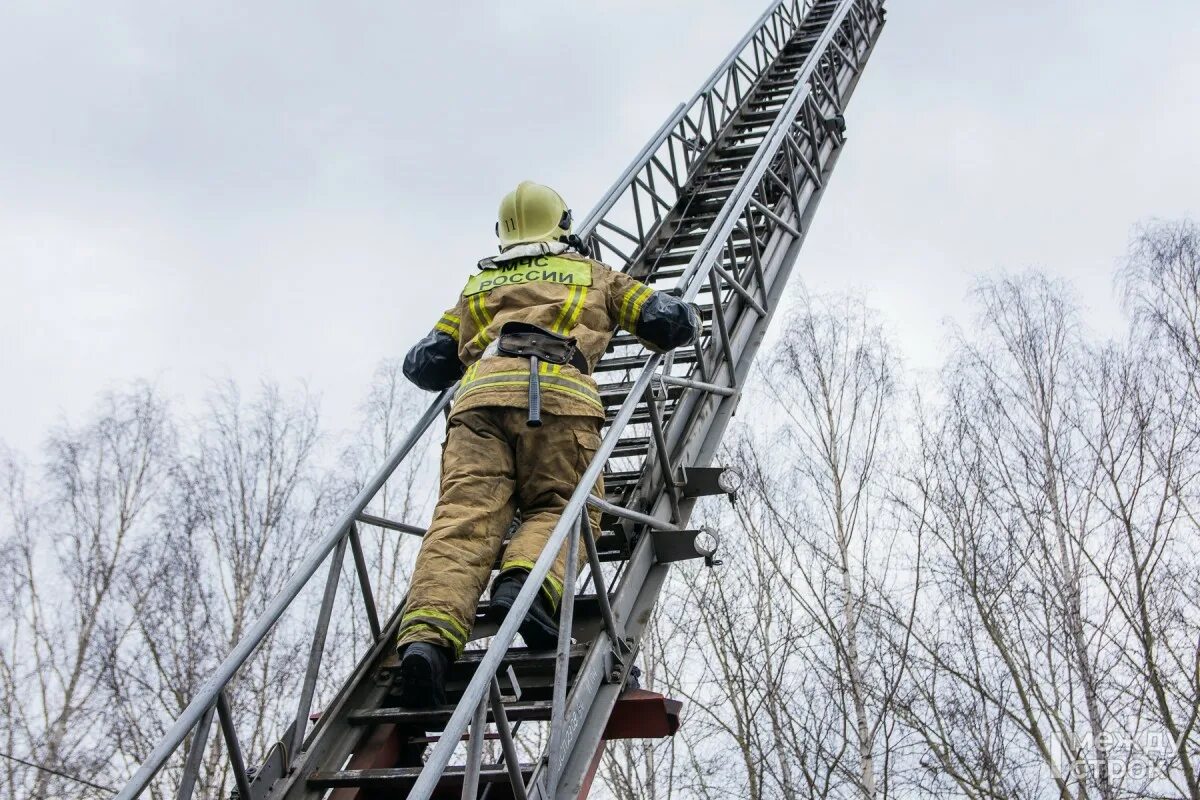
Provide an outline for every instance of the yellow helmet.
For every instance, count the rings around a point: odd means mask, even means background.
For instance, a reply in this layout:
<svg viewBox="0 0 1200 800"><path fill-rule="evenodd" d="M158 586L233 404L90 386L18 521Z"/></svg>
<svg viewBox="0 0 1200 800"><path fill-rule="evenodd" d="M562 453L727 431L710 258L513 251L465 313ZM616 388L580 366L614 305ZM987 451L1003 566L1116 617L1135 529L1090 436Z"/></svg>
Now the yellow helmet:
<svg viewBox="0 0 1200 800"><path fill-rule="evenodd" d="M528 181L523 181L501 201L496 229L502 251L519 244L543 241L564 241L572 232L572 213L560 195L549 187Z"/></svg>

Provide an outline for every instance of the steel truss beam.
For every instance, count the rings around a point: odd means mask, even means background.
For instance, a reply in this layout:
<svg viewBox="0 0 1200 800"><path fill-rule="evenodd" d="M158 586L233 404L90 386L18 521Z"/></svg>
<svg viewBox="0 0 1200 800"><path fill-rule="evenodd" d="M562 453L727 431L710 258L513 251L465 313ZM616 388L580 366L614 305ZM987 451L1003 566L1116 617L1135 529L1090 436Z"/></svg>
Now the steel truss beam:
<svg viewBox="0 0 1200 800"><path fill-rule="evenodd" d="M884 23L883 0L775 0L691 99L677 108L579 226L598 256L649 284L701 304L704 332L694 348L665 357L646 352L632 336L621 335L596 370L602 396L610 409L607 432L503 625L476 633L493 637L407 795L420 800L431 797L445 774L466 785L462 796L473 797L482 778L516 782L505 797L576 798L587 785L610 713L618 699L670 564L657 562L649 529L679 530L685 526L695 500L681 493L683 468L710 464L737 403L751 364L775 311L842 146L845 108ZM266 797L319 799L328 789L309 786L310 775L337 769L368 739L351 714L383 704L388 688L372 679L400 624L397 609L382 627L362 551L359 525L420 535L423 528L367 514L372 500L449 404L450 390L437 398L171 727L116 800L138 798L190 736L176 797L190 799L215 714L244 800ZM597 590L600 621L572 678L569 638L557 653L548 751L530 770L518 764L498 679L521 621L563 544L578 548L583 528L590 576L567 575L563 624L569 631L576 586L590 581ZM328 559L329 567L293 726L274 786L252 782L243 766L226 691L238 671ZM347 547L351 550L362 606L375 643L310 730L306 730L330 616ZM621 520L634 533L613 575L607 576L586 527L588 502ZM504 764L482 766L482 745L490 711L505 753ZM603 473L611 488L608 499L589 498L589 489ZM450 762L468 729L467 764L451 770Z"/></svg>

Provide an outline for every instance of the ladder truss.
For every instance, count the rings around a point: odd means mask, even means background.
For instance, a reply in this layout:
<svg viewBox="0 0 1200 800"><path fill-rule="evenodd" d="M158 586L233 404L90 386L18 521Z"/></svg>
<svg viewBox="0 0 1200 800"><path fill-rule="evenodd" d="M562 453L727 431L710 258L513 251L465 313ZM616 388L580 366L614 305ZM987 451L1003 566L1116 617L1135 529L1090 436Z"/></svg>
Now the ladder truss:
<svg viewBox="0 0 1200 800"><path fill-rule="evenodd" d="M574 798L586 795L606 738L672 734L677 705L628 686L634 658L672 561L713 555L716 534L686 528L696 497L734 491L733 475L710 466L844 143L844 110L884 23L883 0L776 0L688 103L677 108L578 228L596 256L656 288L700 304L703 327L695 346L664 356L647 352L631 335L617 335L595 371L607 415L605 435L505 622L498 628L479 619L471 638L491 637L487 648L471 650L452 668L449 690L454 705L430 710L397 709L389 702L399 608L383 621L372 592L360 537L364 525L391 535L423 534L420 527L367 514L371 501L449 405L451 389L439 396L219 667L120 793L117 800L139 798L187 741L177 799L191 800L215 716L240 800L397 797L530 798ZM324 591L292 725L255 770L247 770L225 689L303 590L319 579L325 564ZM364 615L375 642L328 705L309 723L328 630L347 550L352 558ZM518 626L564 543L572 553L587 551L587 576L576 574L572 557L564 583L560 643L553 653L513 647ZM534 763L519 763L512 731L525 724L548 724L548 747ZM593 541L585 508L590 503L603 511L600 536ZM483 763L484 739L499 739L503 757ZM603 473L608 498L589 498L589 490Z"/></svg>

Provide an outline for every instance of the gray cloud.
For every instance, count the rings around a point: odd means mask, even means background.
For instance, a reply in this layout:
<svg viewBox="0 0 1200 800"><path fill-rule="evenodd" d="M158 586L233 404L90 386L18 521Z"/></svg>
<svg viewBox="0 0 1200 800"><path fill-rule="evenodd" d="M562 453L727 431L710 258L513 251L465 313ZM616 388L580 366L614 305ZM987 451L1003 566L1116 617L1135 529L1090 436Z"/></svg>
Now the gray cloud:
<svg viewBox="0 0 1200 800"><path fill-rule="evenodd" d="M377 359L400 353L448 303L475 258L492 251L491 218L498 196L526 176L556 184L582 212L596 198L676 103L688 97L762 9L762 2L690 2L385 4L345 3L66 4L27 1L4 4L0 17L0 322L6 402L0 438L30 448L59 413L78 414L98 389L146 375L183 398L196 398L214 377L304 379L325 396L327 416L344 425ZM1192 0L1156 2L1153 14L1131 14L1127 2L1004 3L893 1L887 27L850 110L850 140L797 272L815 289L864 288L888 316L917 367L935 365L943 317L961 312L973 272L1039 265L1075 281L1102 329L1118 317L1109 278L1132 223L1148 215L1197 214L1200 67L1191 48L1200 31Z"/></svg>

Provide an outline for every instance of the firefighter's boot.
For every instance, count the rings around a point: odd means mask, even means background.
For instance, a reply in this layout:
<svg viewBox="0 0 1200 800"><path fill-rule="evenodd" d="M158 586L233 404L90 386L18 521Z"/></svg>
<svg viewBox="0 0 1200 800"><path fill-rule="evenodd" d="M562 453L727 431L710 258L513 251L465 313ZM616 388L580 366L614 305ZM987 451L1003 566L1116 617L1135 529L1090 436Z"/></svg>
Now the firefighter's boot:
<svg viewBox="0 0 1200 800"><path fill-rule="evenodd" d="M543 592L539 592L519 627L519 631L527 646L532 649L543 650L554 649L558 643L559 628L556 616ZM514 570L501 575L494 586L488 612L489 620L498 625L502 623L515 602L524 584L528 573L520 570Z"/></svg>
<svg viewBox="0 0 1200 800"><path fill-rule="evenodd" d="M446 704L445 683L451 660L446 648L427 642L412 642L401 649L398 681L399 689L398 705L407 708L430 708Z"/></svg>

